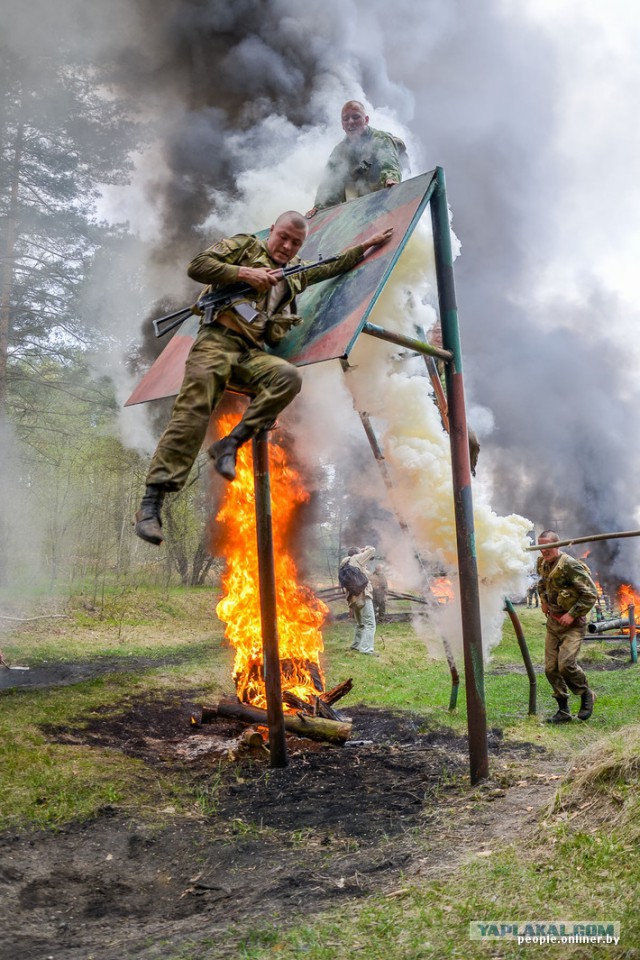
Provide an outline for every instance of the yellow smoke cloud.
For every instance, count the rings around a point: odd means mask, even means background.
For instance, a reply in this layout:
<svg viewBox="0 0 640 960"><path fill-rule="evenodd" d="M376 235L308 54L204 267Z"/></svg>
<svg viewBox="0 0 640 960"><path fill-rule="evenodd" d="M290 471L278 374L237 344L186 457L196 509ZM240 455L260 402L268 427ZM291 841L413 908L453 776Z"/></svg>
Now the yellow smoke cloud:
<svg viewBox="0 0 640 960"><path fill-rule="evenodd" d="M411 359L398 371L397 348L362 335L351 359L354 368L348 378L357 408L371 414L393 484L392 496L394 509L408 524L416 547L425 560L441 565L456 586L457 560L449 438L442 425L422 359ZM500 640L505 595L524 593L532 556L525 551L532 522L518 515L498 516L489 504L489 486L480 479L473 484L475 534L482 609L483 643L486 655ZM372 315L372 321L388 329L415 336L416 326L429 330L437 317L428 301L435 293L431 231L425 227L414 233ZM462 646L458 602L435 612L437 624L455 650Z"/></svg>

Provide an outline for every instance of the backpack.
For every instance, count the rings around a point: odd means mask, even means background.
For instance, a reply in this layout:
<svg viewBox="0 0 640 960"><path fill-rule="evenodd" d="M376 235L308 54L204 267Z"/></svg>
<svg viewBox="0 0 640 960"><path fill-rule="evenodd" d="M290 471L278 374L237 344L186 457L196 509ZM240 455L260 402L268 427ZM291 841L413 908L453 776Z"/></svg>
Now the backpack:
<svg viewBox="0 0 640 960"><path fill-rule="evenodd" d="M340 566L338 573L338 578L340 586L346 590L349 595L358 595L364 591L369 581L365 573L357 566L348 561Z"/></svg>

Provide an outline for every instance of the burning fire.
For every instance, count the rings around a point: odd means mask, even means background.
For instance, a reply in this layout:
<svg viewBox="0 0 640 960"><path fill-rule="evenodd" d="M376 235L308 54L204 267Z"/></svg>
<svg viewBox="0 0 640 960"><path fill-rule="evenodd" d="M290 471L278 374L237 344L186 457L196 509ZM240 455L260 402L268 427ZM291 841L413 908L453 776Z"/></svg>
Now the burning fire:
<svg viewBox="0 0 640 960"><path fill-rule="evenodd" d="M628 584L623 584L618 588L617 595L617 599L620 610L625 612L631 605L635 606L636 611L640 612L640 595Z"/></svg>
<svg viewBox="0 0 640 960"><path fill-rule="evenodd" d="M452 581L445 577L434 578L431 584L431 591L433 596L439 604L443 605L455 600L455 594Z"/></svg>
<svg viewBox="0 0 640 960"><path fill-rule="evenodd" d="M236 651L233 675L239 700L260 707L266 707L263 665L253 467L251 444L246 444L239 449L236 479L228 485L226 498L216 518L224 527L224 547L227 568L222 580L226 593L216 607L217 615L227 624L225 635ZM309 499L297 473L288 465L284 448L272 440L269 445L269 453L278 630L282 689L310 702L324 687L318 656L323 649L321 627L328 612L327 606L306 587L298 584L296 567L286 548L286 535L294 508ZM233 428L236 417L223 417L218 424L223 435Z"/></svg>

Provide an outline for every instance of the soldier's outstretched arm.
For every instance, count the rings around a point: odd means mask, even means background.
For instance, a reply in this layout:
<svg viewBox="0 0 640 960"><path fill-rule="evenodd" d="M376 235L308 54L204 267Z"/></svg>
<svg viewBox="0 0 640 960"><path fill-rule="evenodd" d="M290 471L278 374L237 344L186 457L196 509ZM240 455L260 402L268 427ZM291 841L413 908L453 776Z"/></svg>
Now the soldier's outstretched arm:
<svg viewBox="0 0 640 960"><path fill-rule="evenodd" d="M389 241L393 235L394 229L393 227L389 227L374 234L369 238L362 241L362 245L365 251L371 247L383 245Z"/></svg>

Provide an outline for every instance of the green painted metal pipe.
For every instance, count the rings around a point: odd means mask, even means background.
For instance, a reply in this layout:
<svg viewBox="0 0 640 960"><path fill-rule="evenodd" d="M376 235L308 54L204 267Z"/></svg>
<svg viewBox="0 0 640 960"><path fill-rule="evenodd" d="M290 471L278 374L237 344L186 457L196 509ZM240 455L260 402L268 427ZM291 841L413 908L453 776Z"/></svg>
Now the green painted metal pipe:
<svg viewBox="0 0 640 960"><path fill-rule="evenodd" d="M637 629L635 619L635 605L631 604L628 611L629 619L629 631L630 653L631 662L636 663L638 662L637 642Z"/></svg>
<svg viewBox="0 0 640 960"><path fill-rule="evenodd" d="M537 680L520 620L510 600L505 597L505 608L512 622L518 643L523 659L529 680L529 703L528 714L533 715L537 714L536 698Z"/></svg>
<svg viewBox="0 0 640 960"><path fill-rule="evenodd" d="M376 338L402 346L428 356L434 356L447 361L452 360L452 355L451 351L436 347L426 342L391 331L385 329L369 322L365 322L361 331Z"/></svg>
<svg viewBox="0 0 640 960"><path fill-rule="evenodd" d="M462 358L453 268L453 259L444 171L440 166L436 170L437 185L430 202L443 348L453 355L445 370L447 398L450 429L454 507L459 575L469 744L470 775L472 784L489 776L486 709L484 690L484 670L477 562L475 540L470 465L462 367Z"/></svg>

